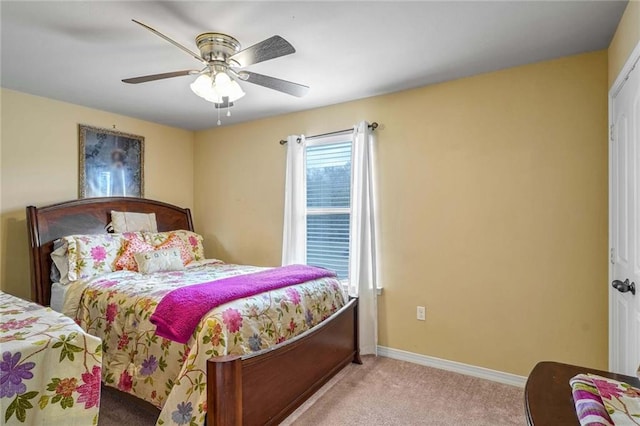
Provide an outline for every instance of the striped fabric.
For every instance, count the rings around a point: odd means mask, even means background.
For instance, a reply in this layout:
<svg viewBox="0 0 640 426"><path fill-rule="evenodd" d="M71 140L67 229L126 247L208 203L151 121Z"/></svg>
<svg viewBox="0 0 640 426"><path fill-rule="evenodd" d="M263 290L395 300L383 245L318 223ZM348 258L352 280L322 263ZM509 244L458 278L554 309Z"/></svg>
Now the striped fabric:
<svg viewBox="0 0 640 426"><path fill-rule="evenodd" d="M614 426L613 422L608 414L598 390L590 376L585 374L579 374L571 379L570 382L577 415L581 426Z"/></svg>
<svg viewBox="0 0 640 426"><path fill-rule="evenodd" d="M581 374L573 377L570 381L578 418L582 426L588 425L593 426L611 425L620 426L635 425L640 426L640 389L633 387L627 383L592 374Z"/></svg>

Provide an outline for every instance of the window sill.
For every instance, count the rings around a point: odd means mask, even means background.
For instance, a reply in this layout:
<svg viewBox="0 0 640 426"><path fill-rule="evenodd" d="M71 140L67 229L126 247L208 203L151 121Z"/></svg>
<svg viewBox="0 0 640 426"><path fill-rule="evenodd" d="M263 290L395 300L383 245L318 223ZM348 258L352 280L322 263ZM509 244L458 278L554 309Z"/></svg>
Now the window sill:
<svg viewBox="0 0 640 426"><path fill-rule="evenodd" d="M349 294L349 290L348 281L346 280L341 280L340 282L344 289L347 294ZM378 287L377 286L376 291L377 296L381 296L383 293L383 287Z"/></svg>

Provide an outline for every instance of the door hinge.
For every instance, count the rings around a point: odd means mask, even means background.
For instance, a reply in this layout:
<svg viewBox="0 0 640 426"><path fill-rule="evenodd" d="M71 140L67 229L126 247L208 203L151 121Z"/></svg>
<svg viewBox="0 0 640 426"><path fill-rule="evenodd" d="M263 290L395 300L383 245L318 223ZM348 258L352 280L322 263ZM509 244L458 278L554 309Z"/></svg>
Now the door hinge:
<svg viewBox="0 0 640 426"><path fill-rule="evenodd" d="M614 124L611 124L610 127L610 141L613 142L614 140Z"/></svg>
<svg viewBox="0 0 640 426"><path fill-rule="evenodd" d="M611 264L615 264L615 250L616 249L612 248L610 250L610 260Z"/></svg>

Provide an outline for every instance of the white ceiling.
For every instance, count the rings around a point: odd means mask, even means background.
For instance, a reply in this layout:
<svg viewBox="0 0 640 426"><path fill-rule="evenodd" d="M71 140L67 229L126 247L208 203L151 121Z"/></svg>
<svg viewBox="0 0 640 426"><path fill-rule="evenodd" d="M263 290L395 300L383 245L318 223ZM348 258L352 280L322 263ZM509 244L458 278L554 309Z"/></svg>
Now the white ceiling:
<svg viewBox="0 0 640 426"><path fill-rule="evenodd" d="M123 78L201 67L196 60L150 32L131 22L132 18L143 22L197 52L194 36L207 31L223 32L237 38L245 48L276 34L289 41L298 51L294 54L250 66L248 70L311 86L307 97L298 98L247 83L242 84L247 96L237 101L230 118L222 117L224 125L398 91L504 68L608 47L627 1L480 1L300 2L264 1L253 2L63 1L2 1L0 5L1 23L1 83L2 87L182 128L196 130L214 127L217 119L213 105L194 95L188 86L196 77L188 76L135 85L121 83Z"/></svg>

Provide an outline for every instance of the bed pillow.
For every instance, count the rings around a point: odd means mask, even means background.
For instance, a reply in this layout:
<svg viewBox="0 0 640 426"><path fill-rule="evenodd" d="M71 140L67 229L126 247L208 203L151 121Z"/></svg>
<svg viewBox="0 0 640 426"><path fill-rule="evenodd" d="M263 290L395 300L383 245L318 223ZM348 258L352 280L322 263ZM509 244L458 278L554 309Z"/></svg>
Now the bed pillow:
<svg viewBox="0 0 640 426"><path fill-rule="evenodd" d="M145 241L151 244L156 245L163 243L173 236L180 238L184 243L190 252L192 258L197 261L205 259L203 243L203 237L196 233L186 230L177 230L173 231L152 233L143 233Z"/></svg>
<svg viewBox="0 0 640 426"><path fill-rule="evenodd" d="M123 270L138 271L138 266L134 257L136 253L140 253L173 248L179 249L184 266L193 260L190 250L178 236L172 236L162 243L157 245L146 242L141 235L137 234L127 240L124 245L122 251L115 261L115 270Z"/></svg>
<svg viewBox="0 0 640 426"><path fill-rule="evenodd" d="M144 274L148 274L156 272L173 271L185 269L181 256L180 249L176 247L168 249L156 250L146 252L134 253L134 258L136 262L139 272Z"/></svg>
<svg viewBox="0 0 640 426"><path fill-rule="evenodd" d="M155 213L145 213L125 212L111 211L111 226L114 233L135 232L157 232L157 222Z"/></svg>
<svg viewBox="0 0 640 426"><path fill-rule="evenodd" d="M141 239L141 233L125 233L123 234L111 234L77 235L63 237L62 240L67 247L66 254L68 269L68 282L79 279L115 271L115 261L122 252L124 244L128 238L132 238L137 235Z"/></svg>

